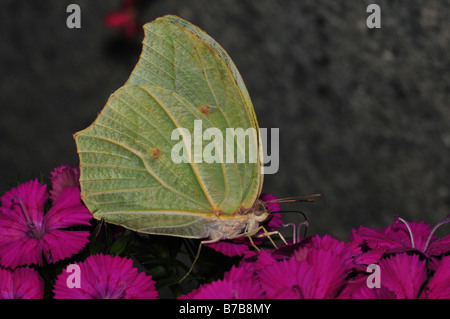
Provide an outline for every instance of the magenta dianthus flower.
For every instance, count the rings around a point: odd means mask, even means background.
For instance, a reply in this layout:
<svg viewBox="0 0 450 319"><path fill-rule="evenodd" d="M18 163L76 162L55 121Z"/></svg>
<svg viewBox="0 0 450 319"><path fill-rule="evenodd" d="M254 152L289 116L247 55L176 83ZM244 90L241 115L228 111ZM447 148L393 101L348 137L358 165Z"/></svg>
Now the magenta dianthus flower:
<svg viewBox="0 0 450 319"><path fill-rule="evenodd" d="M379 266L382 272L382 286L394 292L398 299L414 299L418 297L420 290L427 278L426 261L420 259L419 255L416 254L410 255L406 253L400 253L381 260Z"/></svg>
<svg viewBox="0 0 450 319"><path fill-rule="evenodd" d="M369 288L366 275L361 275L349 281L343 292L340 294L339 298L366 299L417 299L421 290L428 277L427 272L426 261L417 254L411 254L404 252L399 254L391 255L383 259L379 262L380 276L380 287Z"/></svg>
<svg viewBox="0 0 450 319"><path fill-rule="evenodd" d="M388 289L382 285L378 288L374 287L369 289L367 282L368 278L367 274L359 274L358 276L348 279L346 285L343 290L338 297L340 299L398 299L394 292Z"/></svg>
<svg viewBox="0 0 450 319"><path fill-rule="evenodd" d="M40 184L36 179L19 185L7 192L1 197L0 220L0 264L6 267L13 268L24 265L36 264L43 265L42 253L48 262L52 263L70 256L81 250L88 241L89 232L64 230L70 227L84 225L89 225L92 215L81 201L79 186L73 186L59 188L58 183L54 181L53 188L59 190L51 195L55 197L52 207L45 214L45 206L49 198L46 185ZM59 180L56 173L52 180Z"/></svg>
<svg viewBox="0 0 450 319"><path fill-rule="evenodd" d="M33 269L25 267L16 269L14 270L4 269L0 267L0 299L42 299L44 295L44 281L40 277L37 271Z"/></svg>
<svg viewBox="0 0 450 319"><path fill-rule="evenodd" d="M99 254L87 257L84 262L77 263L80 271L80 288L74 287L70 288L67 283L70 279L71 271L64 270L57 278L54 288L55 299L153 299L157 298L158 294L151 276L147 275L143 272L139 273L130 259L117 256Z"/></svg>
<svg viewBox="0 0 450 319"><path fill-rule="evenodd" d="M440 238L434 236L434 231L440 226L450 221L449 218L435 226L432 230L429 225L422 222L407 222L398 217L394 224L384 228L378 229L372 229L362 226L356 230L353 230L350 236L350 244L352 245L356 264L369 264L378 262L385 253L397 253L407 251L417 251L428 257L440 255L446 252L450 251L450 235Z"/></svg>
<svg viewBox="0 0 450 319"><path fill-rule="evenodd" d="M52 188L50 191L50 197L54 202L61 193L65 187L79 187L79 183L80 173L78 168L73 167L69 165L63 165L54 169L51 173L50 180L51 180Z"/></svg>
<svg viewBox="0 0 450 319"><path fill-rule="evenodd" d="M178 298L181 299L260 299L264 298L264 291L262 290L260 285L252 270L244 266L237 267L233 266L231 270L225 273L223 279L215 281L211 283L202 285L198 288L187 294Z"/></svg>
<svg viewBox="0 0 450 319"><path fill-rule="evenodd" d="M278 261L271 261L266 254L260 254L262 258L263 268L257 265L259 261L254 264L257 269L257 274L267 298L273 298L292 299L296 298L309 299L335 298L345 285L347 275L351 272L352 268L351 257L349 248L343 243L329 236L320 237L316 236L302 244L300 246L289 259Z"/></svg>

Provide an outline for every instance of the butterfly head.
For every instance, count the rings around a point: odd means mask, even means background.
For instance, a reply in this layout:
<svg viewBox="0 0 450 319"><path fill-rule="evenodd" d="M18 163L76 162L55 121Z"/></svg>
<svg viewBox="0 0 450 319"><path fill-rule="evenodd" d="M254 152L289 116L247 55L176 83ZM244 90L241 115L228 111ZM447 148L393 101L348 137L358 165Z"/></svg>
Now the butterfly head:
<svg viewBox="0 0 450 319"><path fill-rule="evenodd" d="M260 223L264 222L268 217L270 213L267 206L262 200L258 199L257 199L254 204L252 208L249 210L248 214L252 214L253 219L257 222Z"/></svg>
<svg viewBox="0 0 450 319"><path fill-rule="evenodd" d="M251 233L255 232L259 228L260 224L264 222L269 216L270 212L267 207L267 206L262 200L258 199L257 199L252 207L245 212L246 217L247 215L246 227L246 231L251 234Z"/></svg>

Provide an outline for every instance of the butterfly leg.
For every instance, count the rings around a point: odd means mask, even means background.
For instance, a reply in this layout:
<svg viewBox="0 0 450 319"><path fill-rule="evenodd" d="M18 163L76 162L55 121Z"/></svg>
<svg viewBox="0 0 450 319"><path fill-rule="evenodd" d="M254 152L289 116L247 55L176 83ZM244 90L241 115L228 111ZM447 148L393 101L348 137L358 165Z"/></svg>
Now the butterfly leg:
<svg viewBox="0 0 450 319"><path fill-rule="evenodd" d="M278 231L271 231L273 232L268 232L267 235L278 235L278 237L282 240L285 245L287 245L287 242L282 234Z"/></svg>
<svg viewBox="0 0 450 319"><path fill-rule="evenodd" d="M220 240L214 239L212 240L205 240L200 242L199 247L193 262L190 268L186 274L180 279L178 283L181 283L192 271L200 255L201 250L202 246L206 244L210 244L218 242Z"/></svg>
<svg viewBox="0 0 450 319"><path fill-rule="evenodd" d="M261 251L254 242L252 238L252 236L256 233L254 232L250 233L246 231L245 232L235 235L229 237L228 239L234 239L243 237L247 237L249 240L251 244L256 250L260 252Z"/></svg>
<svg viewBox="0 0 450 319"><path fill-rule="evenodd" d="M252 236L258 237L259 238L265 236L271 241L272 245L276 248L278 248L277 246L271 237L271 235L277 234L286 243L285 239L284 238L278 231L268 232L264 226L261 226L256 229L250 233L246 231L245 232L230 238L231 239L237 238L245 236L248 237L249 240L251 244L257 251L261 251L256 245L253 240ZM261 230L265 231L264 232L264 234L255 235Z"/></svg>
<svg viewBox="0 0 450 319"><path fill-rule="evenodd" d="M287 242L284 237L279 231L275 231L269 232L267 230L264 226L260 226L257 230L256 232L260 231L258 230L263 230L263 232L265 233L255 236L259 238L265 236L271 241L272 245L276 248L278 248L276 244L274 242L271 237L273 235L278 235L280 238L284 243L285 244L287 244Z"/></svg>
<svg viewBox="0 0 450 319"><path fill-rule="evenodd" d="M242 235L249 237L248 238L252 246L259 252L261 251L256 245L253 240L252 237L252 235L250 233L246 232Z"/></svg>

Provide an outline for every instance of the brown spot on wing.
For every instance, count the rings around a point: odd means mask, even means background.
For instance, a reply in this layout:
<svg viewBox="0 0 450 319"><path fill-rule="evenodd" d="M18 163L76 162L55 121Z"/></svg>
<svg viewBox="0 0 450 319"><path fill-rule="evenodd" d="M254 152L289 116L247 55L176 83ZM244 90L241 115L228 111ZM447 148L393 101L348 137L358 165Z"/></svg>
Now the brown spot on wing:
<svg viewBox="0 0 450 319"><path fill-rule="evenodd" d="M201 113L205 114L206 115L210 114L211 110L210 106L208 105L200 105L199 109Z"/></svg>
<svg viewBox="0 0 450 319"><path fill-rule="evenodd" d="M158 158L162 155L162 151L159 149L155 147L151 149L150 152L151 156L154 158Z"/></svg>

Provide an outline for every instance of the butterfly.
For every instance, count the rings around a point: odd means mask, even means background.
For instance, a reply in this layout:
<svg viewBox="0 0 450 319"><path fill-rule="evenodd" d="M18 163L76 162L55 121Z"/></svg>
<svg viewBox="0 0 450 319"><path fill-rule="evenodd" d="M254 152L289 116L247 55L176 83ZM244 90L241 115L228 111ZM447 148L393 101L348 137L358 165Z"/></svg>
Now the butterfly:
<svg viewBox="0 0 450 319"><path fill-rule="evenodd" d="M202 239L201 244L213 243L221 240L253 235L263 228L261 224L267 219L270 213L265 202L259 199L263 183L262 143L256 116L249 94L235 65L222 47L212 38L199 28L177 16L166 15L144 25L145 36L140 59L125 84L110 96L104 108L93 123L87 128L74 134L80 161L80 182L82 199L95 218L104 220L143 233ZM200 155L209 155L223 159L230 154L231 161L209 161L194 154L195 146L199 149L198 139L192 143L192 137L200 127L203 133L201 142L207 141L216 154L205 154L207 146L200 149ZM237 130L254 132L237 141ZM220 133L227 133L234 129L232 138L221 138ZM248 160L238 161L239 155Z"/></svg>

